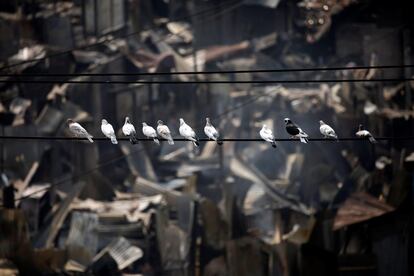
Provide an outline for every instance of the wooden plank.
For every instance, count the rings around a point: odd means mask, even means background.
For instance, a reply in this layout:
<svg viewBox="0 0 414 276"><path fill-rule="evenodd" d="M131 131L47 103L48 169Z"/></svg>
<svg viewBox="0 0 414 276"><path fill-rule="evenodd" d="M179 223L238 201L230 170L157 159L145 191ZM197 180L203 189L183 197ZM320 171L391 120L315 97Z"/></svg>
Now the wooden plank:
<svg viewBox="0 0 414 276"><path fill-rule="evenodd" d="M49 225L40 236L37 241L37 246L42 247L51 248L58 233L62 225L68 214L71 210L70 206L72 202L80 193L84 187L86 182L81 181L75 184L73 188L61 204L53 217L53 218Z"/></svg>
<svg viewBox="0 0 414 276"><path fill-rule="evenodd" d="M16 183L15 188L18 190L16 194L16 198L20 198L22 195L25 189L27 188L33 177L39 167L39 162L37 161L33 163L30 169L23 182L19 181L21 182ZM19 204L19 200L15 203Z"/></svg>

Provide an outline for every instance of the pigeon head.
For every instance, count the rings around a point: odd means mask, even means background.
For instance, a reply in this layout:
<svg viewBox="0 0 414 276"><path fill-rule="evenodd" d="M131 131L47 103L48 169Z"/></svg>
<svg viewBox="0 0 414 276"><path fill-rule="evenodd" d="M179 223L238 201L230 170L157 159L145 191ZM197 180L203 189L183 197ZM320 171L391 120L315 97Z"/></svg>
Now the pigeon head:
<svg viewBox="0 0 414 276"><path fill-rule="evenodd" d="M267 129L267 127L264 123L262 127L263 129Z"/></svg>
<svg viewBox="0 0 414 276"><path fill-rule="evenodd" d="M319 121L320 125L324 125L325 123L321 120Z"/></svg>
<svg viewBox="0 0 414 276"><path fill-rule="evenodd" d="M164 124L162 120L158 120L157 123L159 125L163 125Z"/></svg>
<svg viewBox="0 0 414 276"><path fill-rule="evenodd" d="M73 123L75 122L71 119L67 119L66 123L67 123L68 125Z"/></svg>
<svg viewBox="0 0 414 276"><path fill-rule="evenodd" d="M107 120L106 119L102 119L102 124L108 124Z"/></svg>
<svg viewBox="0 0 414 276"><path fill-rule="evenodd" d="M291 123L291 120L289 118L285 118L284 121L286 123Z"/></svg>
<svg viewBox="0 0 414 276"><path fill-rule="evenodd" d="M361 124L360 123L358 129L359 131L363 130L363 125Z"/></svg>
<svg viewBox="0 0 414 276"><path fill-rule="evenodd" d="M178 120L180 121L180 125L183 125L185 123L183 119L181 118Z"/></svg>
<svg viewBox="0 0 414 276"><path fill-rule="evenodd" d="M145 122L142 123L143 126L147 126L147 123Z"/></svg>
<svg viewBox="0 0 414 276"><path fill-rule="evenodd" d="M206 124L209 125L211 124L210 118L208 116L206 119Z"/></svg>
<svg viewBox="0 0 414 276"><path fill-rule="evenodd" d="M126 123L129 123L130 122L129 117L126 117L125 120Z"/></svg>

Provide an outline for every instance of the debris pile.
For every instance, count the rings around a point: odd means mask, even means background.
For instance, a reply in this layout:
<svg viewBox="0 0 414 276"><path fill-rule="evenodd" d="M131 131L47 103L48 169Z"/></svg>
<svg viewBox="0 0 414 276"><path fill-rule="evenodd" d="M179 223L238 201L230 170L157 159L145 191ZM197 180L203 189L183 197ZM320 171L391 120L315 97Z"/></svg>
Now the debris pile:
<svg viewBox="0 0 414 276"><path fill-rule="evenodd" d="M0 275L64 273L69 276L87 273L94 275L313 275L408 275L413 268L408 261L413 229L412 189L414 143L408 139L379 141L375 145L365 141L275 142L273 137L289 138L283 119L289 118L311 137L321 137L319 120L331 126L338 137L353 137L362 123L374 136L403 137L412 136L414 115L412 97L413 82L395 81L370 82L380 78L412 78L410 68L379 69L371 66L394 64L412 64L412 54L409 50L413 35L398 24L408 18L365 19L376 12L375 1L368 1L350 21L343 15L360 7L359 1L302 1L298 3L276 0L250 1L114 1L33 1L19 5L0 3L0 95L1 136L42 137L71 137L65 121L69 118L80 123L95 137L101 137L101 120L109 117L116 137L123 137L122 127L126 117L136 126L138 138L144 138L140 131L143 121L153 126L167 124L173 138L178 137L181 117L198 133L202 133L207 116L222 138L258 138L263 124L273 130L266 138L276 149L264 141L200 142L200 148L183 141L130 143L122 141L114 145L108 140L93 143L61 139L27 140L1 140L1 150ZM350 67L369 63L370 69L287 72L255 72L260 69L322 68L345 65ZM316 83L259 83L265 81L297 79L320 80L360 80ZM169 74L167 73L211 70L214 74ZM150 84L131 83L139 80L155 80ZM220 83L197 83L193 81L224 81ZM248 70L243 74L219 72ZM230 81L257 81L236 84ZM55 72L53 78L41 75ZM186 135L196 143L194 135Z"/></svg>

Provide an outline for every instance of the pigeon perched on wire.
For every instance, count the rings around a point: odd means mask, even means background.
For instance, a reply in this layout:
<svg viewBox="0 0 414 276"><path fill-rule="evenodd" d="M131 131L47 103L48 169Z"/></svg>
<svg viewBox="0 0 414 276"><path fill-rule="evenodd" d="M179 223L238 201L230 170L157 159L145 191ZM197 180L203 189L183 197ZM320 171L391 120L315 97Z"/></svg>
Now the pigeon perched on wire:
<svg viewBox="0 0 414 276"><path fill-rule="evenodd" d="M157 137L157 135L156 130L152 127L148 125L144 122L141 124L143 125L142 130L143 133L146 137L151 138L152 138L155 143L159 145L160 143Z"/></svg>
<svg viewBox="0 0 414 276"><path fill-rule="evenodd" d="M277 147L276 142L276 141L273 134L271 129L270 129L265 125L263 125L263 126L259 133L262 139L270 143L271 143L272 147L275 148Z"/></svg>
<svg viewBox="0 0 414 276"><path fill-rule="evenodd" d="M329 138L333 139L338 140L338 137L335 132L333 128L328 125L321 120L320 121L320 131L324 138Z"/></svg>
<svg viewBox="0 0 414 276"><path fill-rule="evenodd" d="M285 126L287 132L293 137L298 137L302 143L307 143L308 141L308 135L297 125L292 122L289 118L285 118L284 120L286 125Z"/></svg>
<svg viewBox="0 0 414 276"><path fill-rule="evenodd" d="M76 122L71 119L67 119L67 121L68 127L71 133L72 134L76 137L82 138L86 138L90 141L89 142L93 143L93 136L88 133L80 124Z"/></svg>
<svg viewBox="0 0 414 276"><path fill-rule="evenodd" d="M110 124L106 121L108 120L102 119L101 128L102 133L108 138L111 140L112 144L118 144L117 138L116 137L115 132L111 124Z"/></svg>
<svg viewBox="0 0 414 276"><path fill-rule="evenodd" d="M180 119L180 124L179 131L180 135L184 137L186 139L192 141L195 146L198 147L199 145L199 141L197 136L193 129L188 125L185 122L181 117Z"/></svg>
<svg viewBox="0 0 414 276"><path fill-rule="evenodd" d="M166 125L162 122L164 121L158 120L157 124L157 132L160 137L167 140L169 145L174 145L174 142L170 131L167 125Z"/></svg>
<svg viewBox="0 0 414 276"><path fill-rule="evenodd" d="M125 122L122 128L122 131L125 136L129 137L131 143L133 144L137 144L138 142L136 135L136 131L134 126L130 123L129 117L126 117L125 120Z"/></svg>
<svg viewBox="0 0 414 276"><path fill-rule="evenodd" d="M372 143L377 143L377 141L376 140L368 130L365 130L364 131L362 123L361 125L360 123L358 131L356 132L356 136L362 138L368 138L368 140Z"/></svg>
<svg viewBox="0 0 414 276"><path fill-rule="evenodd" d="M211 124L210 118L207 117L206 120L206 124L204 128L204 132L209 139L216 141L218 145L222 145L223 143L219 138L219 134L215 127Z"/></svg>

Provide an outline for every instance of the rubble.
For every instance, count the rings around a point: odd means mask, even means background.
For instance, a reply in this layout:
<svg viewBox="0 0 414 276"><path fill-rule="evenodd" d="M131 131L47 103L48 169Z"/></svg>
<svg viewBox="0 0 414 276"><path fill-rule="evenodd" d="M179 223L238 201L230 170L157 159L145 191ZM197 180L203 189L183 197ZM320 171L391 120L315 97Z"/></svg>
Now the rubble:
<svg viewBox="0 0 414 276"><path fill-rule="evenodd" d="M221 147L213 142L202 143L198 152L188 142L178 141L172 146L162 142L160 146L143 141L135 145L120 141L119 146L110 146L98 140L93 144L72 140L16 140L0 141L0 200L0 275L62 274L67 275L350 275L367 272L373 275L410 275L409 250L412 237L412 194L414 149L412 139L379 140L374 146L365 141L312 141L306 146L290 141L278 141L276 150L258 141L225 142ZM265 123L273 130L276 138L289 138L284 131L283 117L298 121L311 138L320 137L318 120L323 119L336 130L339 137L353 137L359 124L364 123L376 137L412 138L413 105L411 95L414 83L398 81L369 82L383 77L410 78L411 72L399 69L324 70L300 72L254 72L260 69L288 69L411 63L410 41L412 32L402 40L399 34L410 30L394 17L377 22L378 15L373 1L338 1L305 0L295 4L280 0L242 1L229 5L213 1L136 1L35 1L29 6L0 4L0 68L4 74L21 74L0 77L13 83L0 83L0 136L32 136L70 138L64 123L68 117L80 122L97 138L101 137L100 120L109 117L117 135L127 115L136 126L145 121L152 125L161 118L170 128L174 138L178 136L178 117L186 118L197 133L202 133L205 117L211 117L223 138L259 138L258 129ZM57 73L63 77L29 76L29 80L53 80L50 84L19 83L20 77L35 74ZM299 79L352 81L278 84L276 80L295 80ZM112 81L174 81L179 83L123 84ZM184 81L256 81L251 83L183 83ZM168 73L212 70L213 74L196 75ZM65 83L66 79L80 82L99 80L107 83ZM343 18L361 8L351 23ZM206 7L209 12L191 16ZM138 73L167 73L160 75L142 75ZM222 72L248 70L242 74Z"/></svg>

